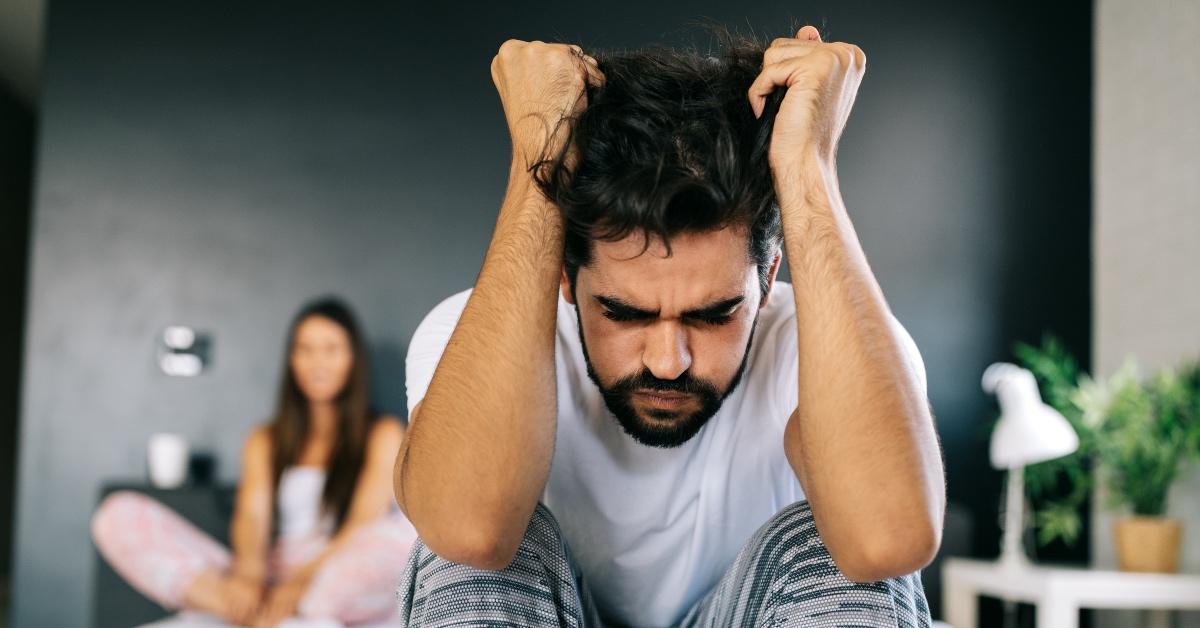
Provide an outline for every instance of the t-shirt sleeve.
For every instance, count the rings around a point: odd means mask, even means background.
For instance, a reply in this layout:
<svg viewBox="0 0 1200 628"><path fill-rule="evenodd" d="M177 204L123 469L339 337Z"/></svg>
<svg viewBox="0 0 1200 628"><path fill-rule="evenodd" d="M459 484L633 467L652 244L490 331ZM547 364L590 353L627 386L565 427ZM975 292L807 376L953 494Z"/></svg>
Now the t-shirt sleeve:
<svg viewBox="0 0 1200 628"><path fill-rule="evenodd" d="M798 344L796 332L796 320L794 315L786 318L775 331L775 338L772 342L776 357L775 372L781 375L775 380L776 392L774 396L777 406L775 412L786 422L798 403L797 385L798 377ZM909 367L915 371L918 379L921 393L927 396L927 378L922 356L915 342L907 330L893 314L889 316L893 331L898 337Z"/></svg>
<svg viewBox="0 0 1200 628"><path fill-rule="evenodd" d="M472 289L467 289L445 299L431 310L417 327L409 344L405 365L407 406L410 418L414 408L425 396L438 363L464 309Z"/></svg>

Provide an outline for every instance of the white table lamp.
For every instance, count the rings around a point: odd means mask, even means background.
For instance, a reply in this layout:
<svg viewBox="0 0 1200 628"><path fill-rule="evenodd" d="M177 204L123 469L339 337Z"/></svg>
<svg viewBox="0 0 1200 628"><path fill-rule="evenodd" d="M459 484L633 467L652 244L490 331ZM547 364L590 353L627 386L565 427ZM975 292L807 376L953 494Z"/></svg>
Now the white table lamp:
<svg viewBox="0 0 1200 628"><path fill-rule="evenodd" d="M1043 402L1038 391L1036 380L1031 372L1014 364L996 362L986 369L982 378L982 386L986 392L996 394L1001 410L1001 416L992 435L990 445L990 457L993 468L1008 470L1004 527L1000 563L1005 566L1021 566L1029 563L1021 543L1024 527L1024 489L1023 470L1025 466L1069 455L1077 450L1079 444L1078 437L1067 420L1060 413Z"/></svg>

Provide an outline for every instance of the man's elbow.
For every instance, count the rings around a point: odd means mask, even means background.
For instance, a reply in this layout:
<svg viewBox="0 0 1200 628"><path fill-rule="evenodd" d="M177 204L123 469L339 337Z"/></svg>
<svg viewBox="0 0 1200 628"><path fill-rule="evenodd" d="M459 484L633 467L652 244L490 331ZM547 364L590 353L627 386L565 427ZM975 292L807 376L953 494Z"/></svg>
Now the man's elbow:
<svg viewBox="0 0 1200 628"><path fill-rule="evenodd" d="M516 557L520 539L514 542L505 535L476 531L471 531L448 535L431 535L428 539L421 537L426 546L439 557L445 560L483 570L498 571L508 567Z"/></svg>
<svg viewBox="0 0 1200 628"><path fill-rule="evenodd" d="M873 535L872 539L857 544L857 550L850 553L837 565L848 580L859 583L875 582L916 572L930 564L939 549L941 541L941 526L934 521L927 524L914 524L903 530L890 529L887 533Z"/></svg>

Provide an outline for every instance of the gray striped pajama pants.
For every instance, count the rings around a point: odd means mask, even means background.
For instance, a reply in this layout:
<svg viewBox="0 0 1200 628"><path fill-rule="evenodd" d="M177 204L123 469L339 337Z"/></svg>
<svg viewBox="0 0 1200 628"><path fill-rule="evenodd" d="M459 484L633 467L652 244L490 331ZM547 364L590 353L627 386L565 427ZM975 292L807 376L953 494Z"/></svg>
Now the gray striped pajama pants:
<svg viewBox="0 0 1200 628"><path fill-rule="evenodd" d="M736 626L818 628L834 627L889 628L928 628L932 622L918 573L871 583L851 583L837 569L820 538L807 502L797 502L781 510L763 525L746 544L716 586L688 611L678 626L687 628ZM397 592L400 616L405 626L426 628L459 626L600 628L603 624L584 580L572 561L558 524L549 511L539 502L513 563L501 571L482 570L438 558L419 540L412 550L404 577Z"/></svg>

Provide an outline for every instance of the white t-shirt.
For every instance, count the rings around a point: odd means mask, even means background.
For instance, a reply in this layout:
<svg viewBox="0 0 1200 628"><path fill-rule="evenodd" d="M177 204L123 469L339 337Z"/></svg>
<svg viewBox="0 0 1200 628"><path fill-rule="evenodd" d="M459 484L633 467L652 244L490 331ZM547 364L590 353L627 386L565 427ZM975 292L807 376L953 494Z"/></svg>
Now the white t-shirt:
<svg viewBox="0 0 1200 628"><path fill-rule="evenodd" d="M666 626L678 621L688 609L714 586L755 531L780 509L805 497L800 485L785 456L782 439L786 423L797 402L798 350L792 285L776 280L767 304L762 307L742 380L697 435L679 447L667 449L643 446L625 433L605 405L599 391L587 375L573 307L559 295L556 340L558 411L555 452L542 500L559 522L570 550L606 620L634 626ZM436 366L471 292L467 289L444 300L425 317L411 340L406 363L409 412L424 397ZM895 329L908 350L910 360L925 387L924 365L913 340L894 317Z"/></svg>

